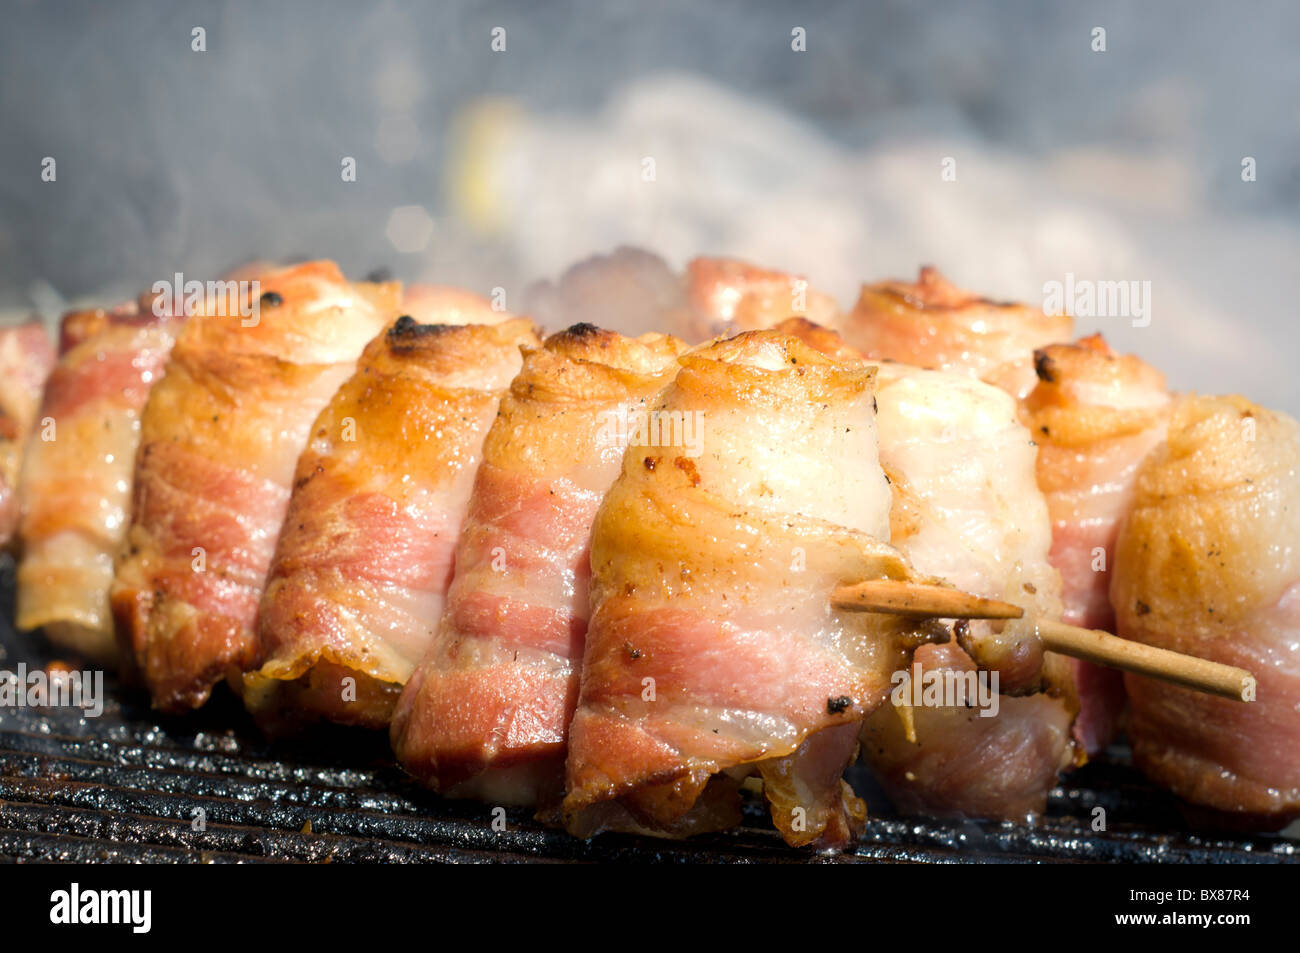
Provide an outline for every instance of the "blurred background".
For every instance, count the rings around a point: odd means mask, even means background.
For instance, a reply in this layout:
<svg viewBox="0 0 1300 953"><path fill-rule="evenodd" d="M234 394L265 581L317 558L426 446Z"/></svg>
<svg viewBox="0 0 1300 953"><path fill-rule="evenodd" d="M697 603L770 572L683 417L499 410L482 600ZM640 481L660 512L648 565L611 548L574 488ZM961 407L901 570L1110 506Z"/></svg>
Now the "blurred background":
<svg viewBox="0 0 1300 953"><path fill-rule="evenodd" d="M68 3L9 0L0 39L0 310L56 316L69 302L125 298L178 271L204 280L250 258L333 257L357 277L385 267L398 277L503 289L515 308L529 285L589 255L631 243L661 254L676 269L698 253L731 255L801 273L849 307L862 280L913 276L922 262L987 295L1043 303L1045 282L1075 279L1151 282L1151 325L1138 329L1125 317L1077 321L1162 366L1177 389L1237 391L1300 416L1295 364L1300 348L1300 124L1300 6L1287 2L1185 3L902 2L850 3L632 2L342 2ZM55 159L55 181L41 180L45 158Z"/></svg>

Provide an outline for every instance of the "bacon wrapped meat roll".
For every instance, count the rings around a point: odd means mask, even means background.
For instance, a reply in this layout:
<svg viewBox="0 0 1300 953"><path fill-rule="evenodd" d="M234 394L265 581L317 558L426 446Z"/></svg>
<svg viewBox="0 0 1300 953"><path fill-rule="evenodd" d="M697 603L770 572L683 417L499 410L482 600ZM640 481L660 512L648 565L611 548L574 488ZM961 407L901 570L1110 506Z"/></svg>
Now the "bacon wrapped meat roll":
<svg viewBox="0 0 1300 953"><path fill-rule="evenodd" d="M61 354L45 385L37 427L29 441L20 484L22 557L18 567L16 623L22 629L42 628L53 643L105 665L118 657L109 602L115 559L129 523L130 494L143 406L169 355L181 319L157 315L132 303L116 309L74 312L62 319Z"/></svg>
<svg viewBox="0 0 1300 953"><path fill-rule="evenodd" d="M181 329L162 379L154 386L143 414L133 493L132 521L113 583L112 605L120 636L135 657L158 709L182 711L203 705L215 684L226 677L235 687L258 656L255 623L259 600L289 499L297 461L316 417L352 370L365 344L398 315L399 286L353 284L330 262L314 262L262 274L259 301L243 301L240 307L201 308Z"/></svg>
<svg viewBox="0 0 1300 953"><path fill-rule="evenodd" d="M1130 700L1129 734L1136 766L1186 800L1227 814L1250 825L1281 824L1300 813L1300 565L1300 422L1235 396L1179 398L1172 409L1166 441L1148 455L1137 475L1135 499L1117 538L1111 595L1121 636L1247 669L1257 677L1256 699L1247 705L1130 674L1124 677Z"/></svg>
<svg viewBox="0 0 1300 953"><path fill-rule="evenodd" d="M576 703L588 613L590 531L596 509L620 468L624 446L646 425L649 401L674 374L682 343L657 333L631 339L585 324L549 337L542 348L530 351L489 432L456 556L456 569L439 635L400 698L391 736L399 759L406 769L447 796L474 796L494 803L554 805L562 791L567 732Z"/></svg>
<svg viewBox="0 0 1300 953"><path fill-rule="evenodd" d="M579 703L570 731L565 808L568 829L584 837L603 829L639 830L671 837L730 825L738 819L736 784L749 773L759 773L775 824L789 844L844 844L861 822L864 808L841 778L855 751L859 722L887 698L891 674L904 666L916 645L937 636L935 627L894 617L832 609L829 593L838 585L872 578L910 578L910 567L882 539L889 529L889 488L878 463L872 402L873 368L835 363L787 335L752 331L684 356L677 376L651 409L660 426L655 440L631 443L620 473L597 513L592 536L592 599Z"/></svg>
<svg viewBox="0 0 1300 953"><path fill-rule="evenodd" d="M891 541L917 570L933 574L969 592L1021 605L1031 617L1058 618L1061 610L1059 577L1046 558L1050 537L1046 506L1035 482L1033 440L1016 418L1016 404L1004 391L963 376L884 361L878 368L877 394L880 459L892 489ZM1014 666L1007 674L1023 682L1041 682L1046 691L1002 696L1001 672L979 672L964 646L1036 642L1030 622L972 622L958 626L959 641L918 647L909 668L896 674L890 703L866 718L861 735L863 756L898 809L906 813L1017 818L1041 812L1060 771L1074 759L1069 727L1076 707L1065 660L1028 651L1033 667ZM834 332L798 318L777 326L839 361L862 358Z"/></svg>
<svg viewBox="0 0 1300 953"><path fill-rule="evenodd" d="M1149 452L1164 439L1170 401L1163 375L1134 355L1116 355L1098 334L1071 344L1054 344L1035 353L1038 382L1022 405L1023 417L1039 447L1037 473L1052 520L1052 563L1062 575L1063 622L1088 628L1114 632L1115 616L1108 596L1119 522L1131 504L1138 467ZM1098 753L1117 735L1125 701L1122 672L1078 660L1071 660L1081 708L1073 732L1088 754Z"/></svg>
<svg viewBox="0 0 1300 953"><path fill-rule="evenodd" d="M258 629L262 665L245 677L245 704L269 727L282 730L296 722L318 718L376 728L388 725L396 699L436 632L453 566L453 555L485 437L503 394L521 366L521 347L538 343L532 323L520 317L497 325L419 324L405 314L368 345L355 371L317 418L297 466L292 495L261 602Z"/></svg>
<svg viewBox="0 0 1300 953"><path fill-rule="evenodd" d="M920 647L890 696L893 703L869 716L862 731L863 754L897 808L904 812L1017 819L1041 812L1060 772L1075 760L1069 732L1077 708L1066 659L1038 651L1032 619L1061 617L1060 577L1048 560L1051 534L1046 503L1035 482L1035 448L1027 429L1017 421L1015 401L1002 390L961 376L886 363L879 368L877 391L881 462L892 486L891 541L917 570L938 576L965 591L1023 606L1027 619L996 623L976 620L959 624L957 641ZM967 648L978 654L987 641L1000 644L994 655L1012 659L1011 666L978 673ZM1042 690L1025 694L1024 686L1038 681Z"/></svg>

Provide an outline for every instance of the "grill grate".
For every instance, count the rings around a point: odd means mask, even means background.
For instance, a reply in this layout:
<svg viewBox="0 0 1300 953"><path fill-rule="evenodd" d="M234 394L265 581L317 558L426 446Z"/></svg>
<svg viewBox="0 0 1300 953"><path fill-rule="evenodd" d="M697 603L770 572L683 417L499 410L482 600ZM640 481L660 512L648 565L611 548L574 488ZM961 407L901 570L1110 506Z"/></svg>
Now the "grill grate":
<svg viewBox="0 0 1300 953"><path fill-rule="evenodd" d="M493 831L490 806L442 800L408 781L396 767L382 735L340 729L323 731L293 743L272 744L262 740L241 706L224 696L189 718L162 721L136 693L120 690L114 678L105 677L105 712L94 720L68 709L0 708L0 860L94 862L230 862L253 861L360 862L919 862L1274 862L1300 859L1299 845L1282 837L1210 835L1189 832L1173 800L1147 784L1115 752L1116 760L1089 765L1052 793L1047 816L1034 825L902 818L877 813L856 850L831 857L786 848L766 819L758 799L750 803L741 828L676 843L623 835L603 835L585 843L536 824L525 811L508 812L506 831ZM6 625L0 633L0 668L43 666L54 659L39 638L18 636ZM875 811L887 804L864 772L850 778ZM1093 807L1105 807L1110 830L1095 834L1088 825ZM9 620L13 578L0 579L0 612ZM194 822L201 808L207 823L199 831Z"/></svg>

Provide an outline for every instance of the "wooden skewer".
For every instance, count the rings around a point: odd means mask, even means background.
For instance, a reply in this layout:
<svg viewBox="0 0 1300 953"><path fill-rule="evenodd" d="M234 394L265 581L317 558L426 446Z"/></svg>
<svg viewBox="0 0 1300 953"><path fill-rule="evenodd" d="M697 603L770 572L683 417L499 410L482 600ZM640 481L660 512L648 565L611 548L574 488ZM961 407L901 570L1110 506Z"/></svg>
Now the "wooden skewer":
<svg viewBox="0 0 1300 953"><path fill-rule="evenodd" d="M961 590L943 586L886 579L880 579L839 587L833 592L832 601L837 608L885 613L922 618L1002 619L1020 618L1023 614L1023 608L1010 603L979 597Z"/></svg>
<svg viewBox="0 0 1300 953"><path fill-rule="evenodd" d="M1248 670L1121 638L1105 631L1088 629L1050 620L1036 620L1036 629L1048 650L1142 675L1156 678L1196 690L1243 702L1255 701L1256 680Z"/></svg>
<svg viewBox="0 0 1300 953"><path fill-rule="evenodd" d="M1239 701L1254 701L1256 685L1254 675L1243 669L1124 639L1103 631L1087 629L1059 622L1035 619L1036 630L1048 650ZM977 619L1020 619L1024 614L1022 607L939 586L884 579L838 587L832 594L832 605L841 609L887 613L918 617Z"/></svg>

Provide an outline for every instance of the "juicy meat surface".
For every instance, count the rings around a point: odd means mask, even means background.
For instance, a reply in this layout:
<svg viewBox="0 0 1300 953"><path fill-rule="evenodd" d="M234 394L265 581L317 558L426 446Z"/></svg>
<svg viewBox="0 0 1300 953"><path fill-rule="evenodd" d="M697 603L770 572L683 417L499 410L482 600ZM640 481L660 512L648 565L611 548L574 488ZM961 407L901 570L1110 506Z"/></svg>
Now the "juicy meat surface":
<svg viewBox="0 0 1300 953"><path fill-rule="evenodd" d="M1067 697L1041 692L1024 696L1000 696L996 716L984 717L979 708L956 704L884 707L865 720L861 736L862 754L896 808L902 813L952 817L980 817L1022 821L1045 810L1047 797L1062 770L1070 764L1072 708ZM976 670L973 661L956 643L923 646L916 651L910 676L927 687L926 679L955 673L965 678ZM901 698L909 701L912 689L908 683Z"/></svg>

